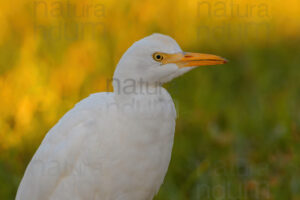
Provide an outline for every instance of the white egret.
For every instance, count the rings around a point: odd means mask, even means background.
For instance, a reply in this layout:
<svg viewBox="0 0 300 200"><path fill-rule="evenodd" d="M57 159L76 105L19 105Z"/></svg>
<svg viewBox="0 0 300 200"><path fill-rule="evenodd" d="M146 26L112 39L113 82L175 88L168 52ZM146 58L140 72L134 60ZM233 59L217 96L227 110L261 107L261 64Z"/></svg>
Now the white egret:
<svg viewBox="0 0 300 200"><path fill-rule="evenodd" d="M33 157L26 170L17 192L16 200L143 200L151 200L158 191L164 179L170 161L175 127L176 111L172 100L168 92L160 85L191 70L196 66L223 64L227 60L214 55L183 52L175 40L168 36L160 34L153 34L134 43L125 53L120 60L115 71L113 80L114 92L99 93L93 94L80 102L72 109L63 116L60 120L47 134Z"/></svg>

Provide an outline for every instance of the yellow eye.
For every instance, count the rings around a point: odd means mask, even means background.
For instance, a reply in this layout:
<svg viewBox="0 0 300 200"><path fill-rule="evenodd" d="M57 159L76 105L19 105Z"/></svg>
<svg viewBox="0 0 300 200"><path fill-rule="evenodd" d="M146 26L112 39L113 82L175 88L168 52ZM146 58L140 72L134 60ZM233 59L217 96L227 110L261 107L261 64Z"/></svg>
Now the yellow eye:
<svg viewBox="0 0 300 200"><path fill-rule="evenodd" d="M159 62L163 60L163 58L164 58L162 54L158 53L155 53L154 52L153 57L154 60Z"/></svg>

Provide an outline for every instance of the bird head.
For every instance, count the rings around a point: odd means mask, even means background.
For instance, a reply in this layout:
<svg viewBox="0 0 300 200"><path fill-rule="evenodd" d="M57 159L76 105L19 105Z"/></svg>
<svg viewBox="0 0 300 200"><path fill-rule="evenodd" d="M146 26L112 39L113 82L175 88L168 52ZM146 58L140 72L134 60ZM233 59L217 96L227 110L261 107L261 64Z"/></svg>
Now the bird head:
<svg viewBox="0 0 300 200"><path fill-rule="evenodd" d="M114 80L124 81L129 80L135 81L136 83L141 84L147 83L149 85L155 85L165 83L185 73L198 66L213 65L223 64L227 62L225 59L215 55L208 54L184 52L174 39L166 35L156 33L142 39L134 43L123 55L118 64L114 74Z"/></svg>

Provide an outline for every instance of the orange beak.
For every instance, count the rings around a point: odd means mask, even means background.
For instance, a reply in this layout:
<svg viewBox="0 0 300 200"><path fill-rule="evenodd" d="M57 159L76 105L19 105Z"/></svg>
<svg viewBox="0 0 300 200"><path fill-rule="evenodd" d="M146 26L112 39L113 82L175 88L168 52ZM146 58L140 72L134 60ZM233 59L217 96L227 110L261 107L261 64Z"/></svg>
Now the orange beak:
<svg viewBox="0 0 300 200"><path fill-rule="evenodd" d="M182 53L169 54L165 56L165 60L162 61L163 64L172 63L173 63L177 64L179 68L188 67L199 66L214 65L223 64L227 63L227 60L218 56L209 54L195 53L184 52Z"/></svg>

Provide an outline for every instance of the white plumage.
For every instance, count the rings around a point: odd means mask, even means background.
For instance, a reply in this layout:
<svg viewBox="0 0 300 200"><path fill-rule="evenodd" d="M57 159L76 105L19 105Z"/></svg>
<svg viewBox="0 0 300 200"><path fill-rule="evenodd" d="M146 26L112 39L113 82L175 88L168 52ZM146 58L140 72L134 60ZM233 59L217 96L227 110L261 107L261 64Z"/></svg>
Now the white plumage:
<svg viewBox="0 0 300 200"><path fill-rule="evenodd" d="M161 84L174 78L188 71L197 65L222 64L224 60L216 56L204 54L183 53L176 41L167 36L159 34L153 34L133 44L122 57L115 72L113 81L114 93L100 93L94 94L81 101L60 120L47 134L28 166L19 187L16 198L18 200L151 200L157 192L164 179L170 161L175 127L176 111L171 97Z"/></svg>

